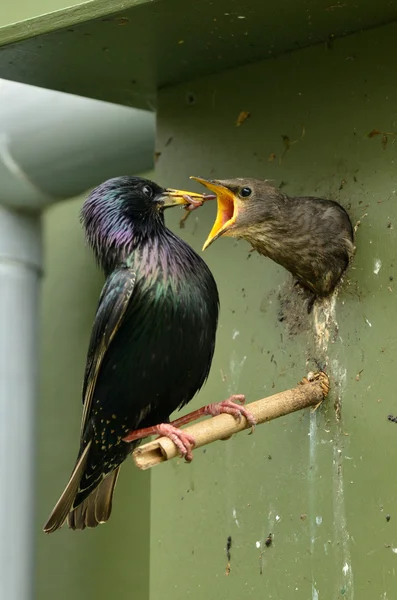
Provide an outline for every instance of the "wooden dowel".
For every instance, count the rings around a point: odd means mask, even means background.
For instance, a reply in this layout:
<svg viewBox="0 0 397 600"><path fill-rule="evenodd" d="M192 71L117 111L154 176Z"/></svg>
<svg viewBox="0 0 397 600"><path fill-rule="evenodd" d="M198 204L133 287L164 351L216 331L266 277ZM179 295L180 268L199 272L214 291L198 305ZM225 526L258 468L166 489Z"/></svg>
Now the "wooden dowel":
<svg viewBox="0 0 397 600"><path fill-rule="evenodd" d="M297 387L248 404L245 406L255 417L258 425L308 407L317 405L327 396L329 389L329 379L324 372L314 374L310 373ZM183 430L193 436L196 442L194 449L198 448L215 441L227 439L237 433L250 427L244 416L239 421L229 414L221 414L221 415L198 422ZM178 450L173 441L166 437L161 437L134 449L133 458L138 468L145 470L173 458L180 456Z"/></svg>

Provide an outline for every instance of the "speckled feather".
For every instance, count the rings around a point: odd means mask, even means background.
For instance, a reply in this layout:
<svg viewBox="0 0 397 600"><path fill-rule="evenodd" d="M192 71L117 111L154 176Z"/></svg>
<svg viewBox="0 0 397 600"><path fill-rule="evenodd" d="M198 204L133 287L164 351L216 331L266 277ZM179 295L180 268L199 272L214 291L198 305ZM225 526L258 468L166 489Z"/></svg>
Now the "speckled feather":
<svg viewBox="0 0 397 600"><path fill-rule="evenodd" d="M107 277L99 302L90 342L83 388L83 413L80 450L76 466L85 457L72 494L65 494L68 501L55 508L45 528L47 532L56 530L69 514L69 526L76 529L96 525L110 516L112 495L119 466L139 442L126 443L121 440L129 431L169 421L170 414L190 401L206 380L210 369L214 350L219 304L216 284L205 262L182 240L165 227L163 212L157 201L163 190L154 183L143 179L126 177L105 182L91 193L82 210L82 218L88 242ZM152 198L148 199L142 191L145 186L152 190ZM107 497L101 510L101 495ZM115 481L104 479L110 472Z"/></svg>

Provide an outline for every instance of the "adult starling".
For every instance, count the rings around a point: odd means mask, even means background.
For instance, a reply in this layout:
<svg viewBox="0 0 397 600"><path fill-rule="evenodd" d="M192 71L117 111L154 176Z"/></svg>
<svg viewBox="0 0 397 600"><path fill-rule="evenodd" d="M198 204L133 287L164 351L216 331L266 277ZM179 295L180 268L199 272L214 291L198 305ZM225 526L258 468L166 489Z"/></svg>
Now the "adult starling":
<svg viewBox="0 0 397 600"><path fill-rule="evenodd" d="M207 180L200 178L192 177L217 194L217 216L213 227L204 245L203 250L222 235L245 239L261 254L270 258L291 272L301 285L310 291L313 297L330 295L346 269L354 252L354 232L349 216L343 207L335 201L314 197L297 197L289 196L265 181L254 179Z"/></svg>
<svg viewBox="0 0 397 600"><path fill-rule="evenodd" d="M192 458L193 438L169 423L169 414L188 403L204 383L210 370L214 349L219 307L217 286L205 262L182 240L165 227L163 211L168 206L201 204L205 195L163 189L154 182L136 177L118 177L105 182L93 190L83 205L81 216L87 239L106 278L97 309L89 346L83 389L83 413L78 458L66 488L43 529L49 534L61 527L66 519L73 530L94 527L108 519L111 511L113 493L121 464L145 435L156 433L171 437L187 460ZM231 400L244 400L238 396L202 409L191 415L227 412L239 417L247 412ZM178 424L192 420L188 416L182 418Z"/></svg>

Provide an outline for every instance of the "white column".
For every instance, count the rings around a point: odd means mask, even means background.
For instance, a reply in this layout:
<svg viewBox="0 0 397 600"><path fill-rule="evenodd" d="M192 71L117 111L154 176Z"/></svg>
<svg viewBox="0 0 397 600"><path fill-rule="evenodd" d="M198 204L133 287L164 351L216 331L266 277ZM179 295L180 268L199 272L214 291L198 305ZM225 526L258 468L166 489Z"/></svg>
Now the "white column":
<svg viewBox="0 0 397 600"><path fill-rule="evenodd" d="M35 425L38 382L38 365L39 297L42 262L40 217L12 212L0 206L0 541L0 598L6 600L32 600L34 593L34 550L35 456Z"/></svg>

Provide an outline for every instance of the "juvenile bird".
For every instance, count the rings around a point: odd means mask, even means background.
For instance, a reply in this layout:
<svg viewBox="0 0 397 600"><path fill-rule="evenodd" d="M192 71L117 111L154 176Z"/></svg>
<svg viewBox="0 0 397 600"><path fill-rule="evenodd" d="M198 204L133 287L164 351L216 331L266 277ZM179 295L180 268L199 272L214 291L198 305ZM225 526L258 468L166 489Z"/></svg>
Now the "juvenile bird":
<svg viewBox="0 0 397 600"><path fill-rule="evenodd" d="M343 207L335 201L314 197L297 197L289 196L265 181L254 179L207 180L196 177L191 177L217 194L217 216L213 227L204 245L203 250L222 235L245 239L261 254L270 258L291 272L301 285L312 293L313 297L330 295L345 271L354 252L354 232L349 216Z"/></svg>
<svg viewBox="0 0 397 600"><path fill-rule="evenodd" d="M185 458L191 459L194 439L169 422L169 414L187 404L201 387L208 376L213 356L218 317L219 303L217 287L209 268L190 246L165 227L163 211L167 206L200 204L207 196L160 188L155 182L135 177L118 177L105 182L92 191L83 206L81 216L87 239L106 278L97 309L90 340L83 386L83 410L78 457L67 486L43 528L48 534L61 527L67 518L71 529L83 529L107 521L111 512L113 493L121 464L144 436L155 433L171 437ZM247 411L232 401L245 399L237 396L215 405L211 405L182 418L177 424L191 420L201 414L217 414L227 412L241 418Z"/></svg>

